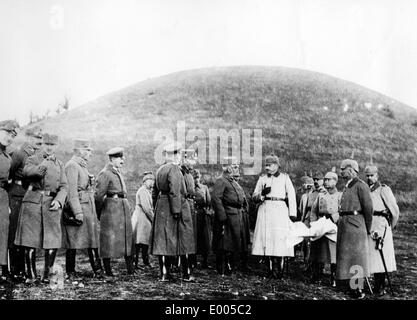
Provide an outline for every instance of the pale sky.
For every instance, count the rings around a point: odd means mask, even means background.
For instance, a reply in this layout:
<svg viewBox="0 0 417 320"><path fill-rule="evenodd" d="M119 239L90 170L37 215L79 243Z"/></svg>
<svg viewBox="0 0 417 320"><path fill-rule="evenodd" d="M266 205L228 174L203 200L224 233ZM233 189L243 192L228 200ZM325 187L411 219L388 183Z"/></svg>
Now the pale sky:
<svg viewBox="0 0 417 320"><path fill-rule="evenodd" d="M149 78L189 69L218 66L249 65L284 66L317 71L354 82L387 95L417 108L417 90L413 89L417 81L417 0L270 0L110 0L0 0L0 120L16 118L23 123L28 121L29 112L44 113L48 108L54 110L66 94L70 99L71 109L102 95Z"/></svg>

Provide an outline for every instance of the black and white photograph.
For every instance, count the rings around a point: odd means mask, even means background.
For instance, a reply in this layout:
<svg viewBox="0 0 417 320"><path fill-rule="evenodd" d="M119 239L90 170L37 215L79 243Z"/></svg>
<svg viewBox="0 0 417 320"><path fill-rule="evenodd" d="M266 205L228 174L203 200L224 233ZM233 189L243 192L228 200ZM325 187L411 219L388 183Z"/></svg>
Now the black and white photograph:
<svg viewBox="0 0 417 320"><path fill-rule="evenodd" d="M360 301L417 300L417 89L417 2L412 0L228 0L0 0L0 309L2 302L42 300L78 301L83 300L163 301L155 307L155 316L191 318L238 315L248 319L267 301Z"/></svg>

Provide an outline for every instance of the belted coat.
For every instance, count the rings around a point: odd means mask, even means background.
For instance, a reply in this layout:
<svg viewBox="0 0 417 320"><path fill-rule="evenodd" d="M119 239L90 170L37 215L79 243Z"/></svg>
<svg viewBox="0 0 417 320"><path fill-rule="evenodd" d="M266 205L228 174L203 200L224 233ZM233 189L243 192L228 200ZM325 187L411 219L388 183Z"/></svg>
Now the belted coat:
<svg viewBox="0 0 417 320"><path fill-rule="evenodd" d="M4 147L0 147L0 211L0 265L7 265L7 261L9 225L9 197L7 192L5 188L8 181L9 173L11 162L11 158L6 152Z"/></svg>

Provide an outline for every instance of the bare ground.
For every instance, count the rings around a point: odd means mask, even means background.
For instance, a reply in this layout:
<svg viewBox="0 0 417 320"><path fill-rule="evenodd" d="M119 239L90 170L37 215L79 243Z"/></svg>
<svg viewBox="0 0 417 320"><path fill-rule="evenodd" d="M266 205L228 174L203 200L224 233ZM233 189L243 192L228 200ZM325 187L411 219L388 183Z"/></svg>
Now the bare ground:
<svg viewBox="0 0 417 320"><path fill-rule="evenodd" d="M51 284L45 284L28 286L23 284L0 284L0 299L37 300L86 300L90 299L107 300L166 299L184 300L193 299L208 300L223 299L232 300L247 299L273 300L288 299L292 300L301 299L317 300L328 299L351 299L344 291L329 287L329 275L327 270L326 276L321 285L309 283L307 275L303 273L303 260L299 252L289 266L289 273L281 280L272 280L265 278L265 267L261 265L256 257L251 257L250 264L253 270L249 273L238 272L230 277L220 277L214 269L204 270L197 268L194 273L197 281L193 283L186 283L181 281L179 272L173 274L176 281L172 283L162 283L157 281L159 271L156 258L150 257L154 267L147 270L137 270L138 274L133 276L126 275L124 259L113 261L113 269L116 276L114 281L98 280L93 278L86 254L82 251L78 254L77 267L82 277L81 281L69 282L63 281L63 271L65 264L64 250L60 250ZM409 211L403 213L396 231L394 232L397 264L398 271L392 275L392 281L395 297L389 294L381 299L417 299L417 218L413 212ZM43 258L41 254L38 258L38 273L42 272ZM210 256L210 263L214 266L214 257ZM377 299L368 294L366 299Z"/></svg>

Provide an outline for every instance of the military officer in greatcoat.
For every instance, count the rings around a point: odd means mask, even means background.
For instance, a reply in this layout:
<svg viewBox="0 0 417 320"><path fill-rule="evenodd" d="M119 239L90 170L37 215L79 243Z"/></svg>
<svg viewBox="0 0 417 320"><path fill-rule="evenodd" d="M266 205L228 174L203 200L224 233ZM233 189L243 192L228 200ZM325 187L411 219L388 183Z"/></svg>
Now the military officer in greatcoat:
<svg viewBox="0 0 417 320"><path fill-rule="evenodd" d="M223 173L216 181L211 195L213 208L215 212L213 227L213 249L216 253L216 265L218 273L222 275L228 274L229 275L233 273L238 265L239 256L246 246L245 235L245 226L242 217L244 208L247 204L245 195L242 188L238 184L236 180L239 170L239 163L236 157L225 157L223 160Z"/></svg>
<svg viewBox="0 0 417 320"><path fill-rule="evenodd" d="M346 183L341 199L339 214L336 255L336 279L349 282L351 292L355 298L362 299L366 296L363 292L364 278L369 276L369 236L371 232L373 208L370 190L367 184L358 178L359 168L358 164L355 160L347 159L341 162L340 168L342 177Z"/></svg>
<svg viewBox="0 0 417 320"><path fill-rule="evenodd" d="M1 280L5 281L10 279L10 276L8 268L8 245L9 223L9 197L7 192L8 186L9 173L11 165L11 158L5 149L10 145L17 134L19 127L18 123L12 120L0 121L0 264L2 268L2 275Z"/></svg>
<svg viewBox="0 0 417 320"><path fill-rule="evenodd" d="M127 197L127 189L121 171L125 160L124 153L124 149L120 147L116 147L111 149L106 153L109 158L109 162L98 175L96 184L95 199L96 210L100 223L100 239L99 252L102 259L106 276L110 277L114 276L111 266L111 258L115 259L124 257L126 265L127 272L130 276L135 273L133 263L132 253L133 235L130 206Z"/></svg>
<svg viewBox="0 0 417 320"><path fill-rule="evenodd" d="M311 209L310 222L317 221L319 218L324 217L331 220L333 223L337 224L339 217L339 209L342 193L337 190L336 186L338 179L336 172L328 172L324 177L324 187L326 188L326 192L319 194ZM324 236L312 242L311 251L311 259L315 267L313 270L313 281L319 280L319 279L323 274L324 264L329 264L331 273L331 286L336 287L335 275L336 271L336 243Z"/></svg>
<svg viewBox="0 0 417 320"><path fill-rule="evenodd" d="M369 271L374 277L375 284L374 293L379 296L385 295L385 270L380 253L376 245L376 239L384 237L382 250L386 264L387 272L391 272L396 271L396 265L392 229L396 228L400 213L398 205L390 187L379 182L378 169L375 165L370 165L365 168L365 173L367 178L367 182L370 188L373 207L373 215L371 231L371 236L369 239Z"/></svg>
<svg viewBox="0 0 417 320"><path fill-rule="evenodd" d="M190 210L193 224L194 244L197 250L197 214L194 206L195 192L195 186L194 179L192 174L194 167L196 163L195 150L190 148L190 149L182 149L182 157L181 170L183 174L187 192L187 199L189 203ZM196 268L197 260L196 254L192 254L194 255L190 255L190 261L192 268Z"/></svg>
<svg viewBox="0 0 417 320"><path fill-rule="evenodd" d="M68 183L68 195L67 204L64 208L63 221L63 248L66 248L66 270L67 278L74 278L76 275L75 269L77 249L87 249L90 264L93 272L96 277L101 277L102 267L98 252L99 242L99 226L95 207L94 190L94 176L90 174L87 168L88 162L92 155L93 150L89 141L84 139L77 139L74 143L74 155L65 165L65 171Z"/></svg>
<svg viewBox="0 0 417 320"><path fill-rule="evenodd" d="M29 182L28 189L23 199L15 238L15 245L21 246L25 246L25 254L26 264L28 268L27 273L27 282L37 281L36 262L36 249L44 249L45 253L45 264L42 282L49 283L49 275L54 263L57 251L62 246L62 234L61 221L62 211L67 195L67 181L63 163L56 158L55 154L58 144L58 136L45 133L43 137L42 151L35 154L28 158L22 173Z"/></svg>
<svg viewBox="0 0 417 320"><path fill-rule="evenodd" d="M261 203L258 209L257 219L254 234L252 250L253 255L268 257L267 261L269 262L268 269L270 276L277 278L282 278L284 266L284 257L294 257L294 248L287 246L286 241L290 226L292 221L295 221L297 215L295 190L288 174L280 171L280 165L279 158L275 155L268 155L265 160L265 169L267 174L260 177L256 185L253 195L254 200Z"/></svg>
<svg viewBox="0 0 417 320"><path fill-rule="evenodd" d="M153 192L156 200L154 222L152 227L151 254L158 256L160 269L160 281L166 282L171 280L170 270L170 266L173 260L176 256L180 256L182 271L182 279L187 282L196 281L192 274L192 269L190 256L196 253L193 224L189 202L187 199L187 188L184 175L181 171L181 153L182 147L179 143L173 142L164 147L165 159L165 163L157 170Z"/></svg>
<svg viewBox="0 0 417 320"><path fill-rule="evenodd" d="M26 141L18 148L12 151L10 154L12 160L9 177L11 181L11 186L9 192L11 214L10 214L9 237L9 250L11 273L17 282L24 280L25 263L24 259L24 248L14 245L14 242L19 214L21 207L23 198L27 190L28 184L23 174L23 169L25 165L27 158L36 153L42 145L42 130L38 125L25 130Z"/></svg>
<svg viewBox="0 0 417 320"><path fill-rule="evenodd" d="M314 183L313 179L306 175L301 178L303 194L301 195L298 203L297 212L297 219L305 223L307 202L309 195L313 191ZM309 267L310 251L311 244L309 239L305 239L300 245L302 250L304 263L307 268Z"/></svg>

